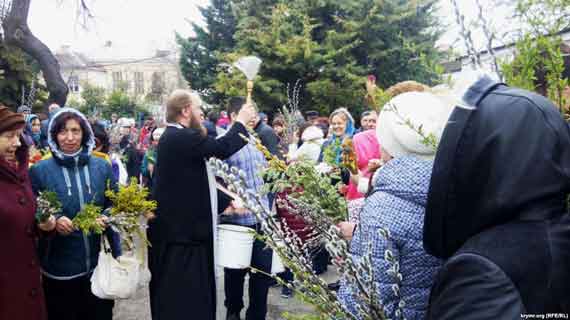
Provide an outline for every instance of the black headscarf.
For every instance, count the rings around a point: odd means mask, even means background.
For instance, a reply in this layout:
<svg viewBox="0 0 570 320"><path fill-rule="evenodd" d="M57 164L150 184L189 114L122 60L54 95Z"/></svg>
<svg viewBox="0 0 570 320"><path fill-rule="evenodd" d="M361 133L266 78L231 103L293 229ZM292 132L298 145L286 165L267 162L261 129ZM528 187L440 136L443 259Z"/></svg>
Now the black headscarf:
<svg viewBox="0 0 570 320"><path fill-rule="evenodd" d="M435 161L426 209L424 231L424 246L427 252L438 257L447 258L454 254L469 238L489 228L515 220L545 220L562 215L565 211L565 198L570 190L570 131L556 107L544 97L519 89L511 88L487 78L482 78L469 88L463 99L468 107L457 107L452 114L441 139Z"/></svg>

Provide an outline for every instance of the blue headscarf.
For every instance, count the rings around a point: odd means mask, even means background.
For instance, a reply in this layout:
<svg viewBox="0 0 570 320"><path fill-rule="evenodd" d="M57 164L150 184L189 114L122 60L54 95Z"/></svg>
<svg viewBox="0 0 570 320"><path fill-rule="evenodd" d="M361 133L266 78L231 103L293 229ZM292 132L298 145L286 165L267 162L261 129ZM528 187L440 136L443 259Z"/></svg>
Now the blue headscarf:
<svg viewBox="0 0 570 320"><path fill-rule="evenodd" d="M38 119L39 120L38 116L34 114L31 114L26 117L26 121L25 132L28 136L32 138L33 141L35 146L40 146L41 140L41 131L37 133L33 133L32 130L32 124L34 119Z"/></svg>

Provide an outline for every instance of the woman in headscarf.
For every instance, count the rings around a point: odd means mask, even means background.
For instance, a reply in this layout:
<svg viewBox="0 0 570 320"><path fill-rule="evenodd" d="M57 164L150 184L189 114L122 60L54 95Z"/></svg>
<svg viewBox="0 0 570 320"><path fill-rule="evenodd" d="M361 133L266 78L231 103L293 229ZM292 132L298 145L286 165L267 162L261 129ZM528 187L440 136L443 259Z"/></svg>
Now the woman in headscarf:
<svg viewBox="0 0 570 320"><path fill-rule="evenodd" d="M329 118L332 133L329 138L323 143L320 156L319 157L319 162L323 162L335 166L340 166L342 159L342 144L346 138L352 138L355 131L354 120L349 111L345 108L339 108L332 112Z"/></svg>
<svg viewBox="0 0 570 320"><path fill-rule="evenodd" d="M454 319L521 319L524 314L566 316L570 311L570 219L567 209L567 201L570 190L570 129L555 106L545 98L527 91L508 87L483 76L469 88L460 103L464 107L455 107L443 134L435 160L426 210L423 242L427 252L447 260L433 285L427 319L441 320Z"/></svg>
<svg viewBox="0 0 570 320"><path fill-rule="evenodd" d="M48 142L53 156L34 165L30 170L30 175L34 192L54 191L62 205L61 214L56 217L56 233L52 238L41 241L39 245L42 271L44 275L43 284L45 291L49 320L111 320L114 301L97 298L91 291L91 276L97 264L100 249L101 237L95 234L85 234L74 226L72 220L87 204L93 204L104 209L110 207L111 203L105 195L107 187L115 188L116 184L110 163L92 155L95 145L95 139L92 128L83 114L72 108L62 108L54 115L48 126ZM110 236L111 243L116 243L112 230L108 229L105 233ZM119 255L120 245L114 245L115 253ZM102 216L98 221L102 227L106 227Z"/></svg>
<svg viewBox="0 0 570 320"><path fill-rule="evenodd" d="M32 145L37 149L42 148L41 143L41 122L37 115L31 114L26 116L26 125L24 130L24 134L28 137L28 144Z"/></svg>

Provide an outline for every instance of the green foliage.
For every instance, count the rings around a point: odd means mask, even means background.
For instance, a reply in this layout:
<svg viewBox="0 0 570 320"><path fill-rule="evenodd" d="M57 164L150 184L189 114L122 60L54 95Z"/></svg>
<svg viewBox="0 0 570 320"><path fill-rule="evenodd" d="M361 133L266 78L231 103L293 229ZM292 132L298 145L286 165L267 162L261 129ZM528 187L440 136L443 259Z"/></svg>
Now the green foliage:
<svg viewBox="0 0 570 320"><path fill-rule="evenodd" d="M86 114L98 113L99 112L106 109L106 102L105 89L100 87L95 86L88 83L84 83L82 87L81 97L84 102L83 107Z"/></svg>
<svg viewBox="0 0 570 320"><path fill-rule="evenodd" d="M374 95L374 108L377 112L381 112L383 108L393 97L385 90L379 89L381 88L376 88Z"/></svg>
<svg viewBox="0 0 570 320"><path fill-rule="evenodd" d="M507 84L532 91L536 91L546 96L559 107L562 113L569 117L570 102L563 93L570 85L570 80L563 77L565 65L564 57L561 50L563 43L561 37L557 34L562 28L567 27L567 19L560 19L570 13L570 0L547 0L543 1L529 0L519 0L516 11L530 29L516 44L516 53L513 60L503 62L501 66ZM538 87L536 83L545 82L547 87Z"/></svg>
<svg viewBox="0 0 570 320"><path fill-rule="evenodd" d="M328 164L332 166L338 166L339 164L337 160L337 153L341 152L342 147L342 143L341 139L337 138L333 140L333 142L324 148L323 153L323 161Z"/></svg>
<svg viewBox="0 0 570 320"><path fill-rule="evenodd" d="M69 107L74 108L78 110L84 114L88 114L89 113L86 107L84 102L73 95L70 95L66 101L66 107Z"/></svg>
<svg viewBox="0 0 570 320"><path fill-rule="evenodd" d="M116 192L109 187L105 193L106 197L110 199L113 204L110 211L110 216L109 223L120 232L121 235L126 241L127 246L132 248L134 241L134 235L136 234L146 241L146 235L143 227L140 223L141 218L155 210L157 206L156 201L148 200L149 194L149 189L139 186L136 179L132 178L128 186L120 186L118 191Z"/></svg>
<svg viewBox="0 0 570 320"><path fill-rule="evenodd" d="M534 39L528 35L516 44L516 50L517 54L514 60L510 62L506 62L502 64L502 69L506 83L512 86L532 91L536 89L534 82L536 80L535 69L539 63L540 55L539 48L534 44Z"/></svg>
<svg viewBox="0 0 570 320"><path fill-rule="evenodd" d="M109 198L113 205L110 211L111 216L115 216L119 214L124 214L137 215L137 217L145 213L154 211L157 205L156 201L152 201L148 200L149 194L149 189L139 186L136 179L132 178L129 185L119 187L119 191L116 192L109 188L105 193L106 197Z"/></svg>
<svg viewBox="0 0 570 320"><path fill-rule="evenodd" d="M101 217L102 213L102 208L93 204L86 204L80 212L74 217L72 221L75 228L82 231L86 235L91 233L98 234L103 234L104 228L96 220Z"/></svg>
<svg viewBox="0 0 570 320"><path fill-rule="evenodd" d="M137 113L143 112L144 114L148 113L143 106L138 103L136 99L128 95L125 91L119 90L114 90L108 97L106 103L106 107L103 112L105 117L109 118L111 114L115 113L119 115L119 117L131 117L136 118Z"/></svg>
<svg viewBox="0 0 570 320"><path fill-rule="evenodd" d="M207 26L207 30L196 24L192 24L195 36L185 39L177 34L176 39L181 48L180 66L184 77L192 88L199 91L211 89L216 79L220 62L219 56L233 48L235 44L233 36L237 25L232 8L232 1L222 0L212 0L210 6L200 9ZM223 97L219 94L215 93L204 97L209 103L219 103Z"/></svg>
<svg viewBox="0 0 570 320"><path fill-rule="evenodd" d="M22 88L26 91L26 96L33 80L36 80L35 84L38 89L35 104L32 106L35 112L41 111L43 102L47 101L47 93L44 87L37 84L37 74L36 67L31 59L24 52L17 48L6 45L0 41L0 101L15 110L22 102Z"/></svg>
<svg viewBox="0 0 570 320"><path fill-rule="evenodd" d="M121 117L126 117L137 118L138 114L148 115L149 113L145 105L135 97L127 95L128 83L124 82L108 96L104 88L87 83L82 83L81 101L77 100L72 97L68 99L67 105L75 108L87 115L93 115L102 116L108 119L114 112Z"/></svg>
<svg viewBox="0 0 570 320"><path fill-rule="evenodd" d="M570 27L570 21L568 18L570 15L570 0L517 0L515 11L520 20L530 27L529 32L537 36L553 33Z"/></svg>
<svg viewBox="0 0 570 320"><path fill-rule="evenodd" d="M441 58L434 48L434 44L440 32L434 14L433 1L413 1L391 0L380 1L362 0L347 1L329 0L290 0L236 0L225 2L225 6L234 8L233 15L236 19L226 22L226 30L235 30L234 42L224 42L223 50L210 48L203 40L191 43L179 41L184 53L188 51L195 68L195 82L204 80L211 84L210 75L215 75L215 89L225 96L246 95L246 79L239 71L227 72L233 68L212 68L222 62L229 66L243 55L257 55L263 62L259 76L256 80L253 95L261 110L272 113L278 110L286 99L286 87L299 79L304 86L301 109L319 110L324 115L341 106L347 107L354 113L360 113L364 107L364 83L366 74L376 74L381 86L386 87L401 81L413 79L430 85L438 81L440 69L436 63ZM219 27L221 20L208 24L208 28ZM184 70L187 57L180 61ZM227 38L220 36L216 41Z"/></svg>
<svg viewBox="0 0 570 320"><path fill-rule="evenodd" d="M347 218L348 209L346 200L338 191L336 185L331 184L331 179L340 179L340 176L334 174L326 175L319 173L316 168L314 162L307 160L300 160L289 165L284 171L271 166L262 174L265 182L264 187L264 192L280 192L288 189L293 190L292 196L299 199L305 203L314 204L323 210L326 215L336 221L341 221Z"/></svg>

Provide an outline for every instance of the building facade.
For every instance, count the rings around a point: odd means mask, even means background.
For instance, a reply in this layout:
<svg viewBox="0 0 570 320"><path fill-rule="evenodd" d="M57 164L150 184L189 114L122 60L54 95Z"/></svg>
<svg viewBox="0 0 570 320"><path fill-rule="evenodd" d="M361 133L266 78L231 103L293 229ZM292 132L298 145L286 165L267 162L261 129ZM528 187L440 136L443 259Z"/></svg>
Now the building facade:
<svg viewBox="0 0 570 320"><path fill-rule="evenodd" d="M114 49L109 43L105 48L104 53L91 56L73 51L67 46L60 48L55 55L59 63L62 76L69 86L70 97L79 100L81 99L81 93L85 85L89 85L104 88L108 94L119 89L123 90L128 94L139 99L161 103L166 95L175 89L188 87L182 76L178 63L179 55L176 51L158 50L152 55L138 58L118 57L112 53Z"/></svg>

